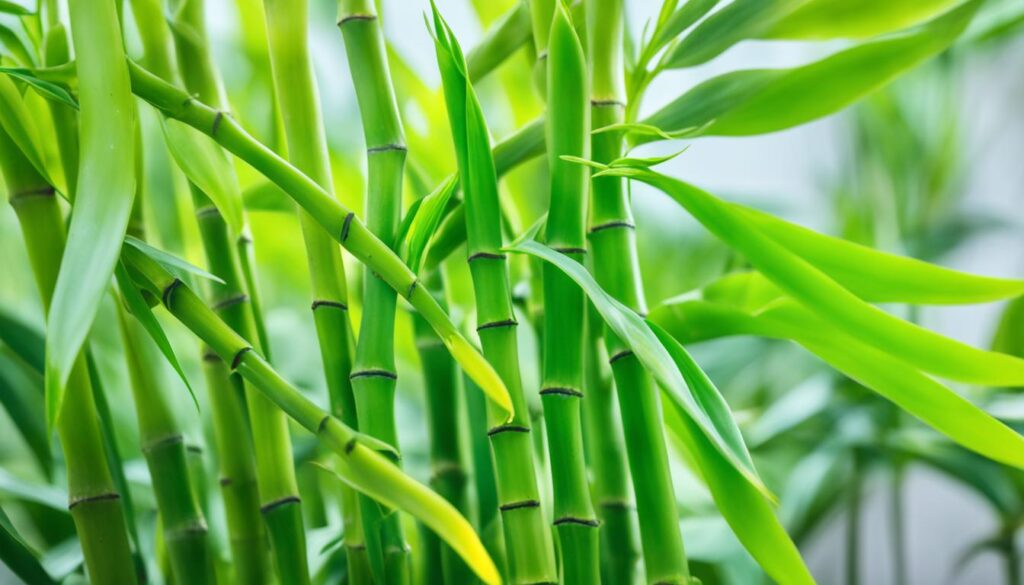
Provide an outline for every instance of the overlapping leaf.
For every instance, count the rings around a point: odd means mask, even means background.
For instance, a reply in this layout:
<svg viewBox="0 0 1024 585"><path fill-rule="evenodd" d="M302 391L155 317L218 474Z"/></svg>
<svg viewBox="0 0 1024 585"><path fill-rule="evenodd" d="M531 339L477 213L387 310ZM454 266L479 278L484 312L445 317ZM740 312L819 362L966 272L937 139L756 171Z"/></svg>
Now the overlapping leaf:
<svg viewBox="0 0 1024 585"><path fill-rule="evenodd" d="M609 168L597 174L628 176L663 190L716 236L743 255L777 287L848 335L927 372L955 380L986 385L1024 386L1024 360L1004 354L977 349L897 318L865 302L814 266L762 233L752 221L734 207L693 186L646 169L628 168Z"/></svg>
<svg viewBox="0 0 1024 585"><path fill-rule="evenodd" d="M890 81L902 73L944 50L963 32L981 4L981 0L973 0L910 32L865 43L839 52L817 62L789 69L755 69L731 72L703 82L641 122L670 133L689 128L702 128L697 134L735 136L768 133L796 126L836 112ZM653 140L648 136L636 136L638 142ZM735 4L762 4L760 0ZM719 18L726 10L714 14Z"/></svg>

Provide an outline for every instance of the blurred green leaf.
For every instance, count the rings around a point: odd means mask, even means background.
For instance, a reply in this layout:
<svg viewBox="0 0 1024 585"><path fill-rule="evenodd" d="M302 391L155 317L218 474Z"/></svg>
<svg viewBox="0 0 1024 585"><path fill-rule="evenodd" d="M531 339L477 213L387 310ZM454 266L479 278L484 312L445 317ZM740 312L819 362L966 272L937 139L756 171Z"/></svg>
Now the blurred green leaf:
<svg viewBox="0 0 1024 585"><path fill-rule="evenodd" d="M434 191L422 198L410 224L406 239L407 245L405 259L407 264L414 273L418 273L423 259L428 250L431 238L434 236L457 186L456 178L452 176L438 186Z"/></svg>
<svg viewBox="0 0 1024 585"><path fill-rule="evenodd" d="M8 354L4 351L0 351L0 403L7 412L11 420L35 456L41 470L48 478L51 474L52 458L49 439L44 423L45 419L43 392L42 368L35 371L24 365L15 357Z"/></svg>
<svg viewBox="0 0 1024 585"><path fill-rule="evenodd" d="M52 486L22 479L13 475L5 469L0 468L0 497L16 499L39 504L63 513L68 513L68 497L65 492Z"/></svg>
<svg viewBox="0 0 1024 585"><path fill-rule="evenodd" d="M836 112L948 47L968 25L982 0L971 0L960 7L908 33L865 43L839 52L817 62L790 69L757 69L731 72L703 82L641 122L671 133L682 129L707 126L696 134L731 136L762 134L790 128ZM762 4L762 0L740 1L735 4ZM636 136L639 142L652 140L646 136ZM724 9L714 16L726 13Z"/></svg>
<svg viewBox="0 0 1024 585"><path fill-rule="evenodd" d="M19 4L6 0L0 0L0 13L11 14L21 16L28 15L33 13L30 9Z"/></svg>
<svg viewBox="0 0 1024 585"><path fill-rule="evenodd" d="M22 539L5 513L0 508L0 561L24 582L34 585L47 585L56 583L45 570L34 552Z"/></svg>
<svg viewBox="0 0 1024 585"><path fill-rule="evenodd" d="M78 103L68 90L57 83L38 78L30 69L11 67L0 67L0 73L4 73L22 81L27 84L40 93L44 97L53 101L64 104L76 110L79 109Z"/></svg>
<svg viewBox="0 0 1024 585"><path fill-rule="evenodd" d="M765 276L794 299L846 334L930 373L956 380L986 385L1024 385L1024 360L1011 356L975 348L902 320L862 300L828 276L763 233L733 205L722 201L695 187L646 169L628 168L610 168L595 175L626 176L659 188L681 205L710 231L744 256Z"/></svg>
<svg viewBox="0 0 1024 585"><path fill-rule="evenodd" d="M933 18L962 3L963 0L811 0L801 4L774 23L762 37L768 38L795 39L864 38L899 30Z"/></svg>
<svg viewBox="0 0 1024 585"><path fill-rule="evenodd" d="M54 184L46 167L39 142L40 138L32 117L22 98L21 94L10 77L6 75L0 75L0 124L39 174L60 190L58 185Z"/></svg>
<svg viewBox="0 0 1024 585"><path fill-rule="evenodd" d="M0 340L8 346L22 359L29 365L41 374L44 370L45 358L45 346L44 333L11 314L4 309L0 307Z"/></svg>
<svg viewBox="0 0 1024 585"><path fill-rule="evenodd" d="M11 52L20 65L27 67L35 67L35 60L29 48L14 30L0 23L0 43Z"/></svg>

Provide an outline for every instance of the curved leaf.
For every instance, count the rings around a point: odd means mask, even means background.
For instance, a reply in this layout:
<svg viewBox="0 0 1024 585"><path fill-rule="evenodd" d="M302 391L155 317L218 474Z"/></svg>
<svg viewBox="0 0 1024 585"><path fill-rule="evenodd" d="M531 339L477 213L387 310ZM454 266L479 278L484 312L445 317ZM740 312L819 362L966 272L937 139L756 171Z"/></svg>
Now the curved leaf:
<svg viewBox="0 0 1024 585"><path fill-rule="evenodd" d="M796 341L839 371L888 399L904 410L963 446L991 459L1024 469L1024 438L953 391L904 362L862 342L829 325L805 309L790 301L780 303L756 315L731 307L698 300L663 305L651 312L651 320L660 325L683 343L734 335L755 335Z"/></svg>
<svg viewBox="0 0 1024 585"><path fill-rule="evenodd" d="M406 252L406 263L414 273L418 271L431 239L442 219L457 185L457 179L452 175L432 192L423 198L411 222L406 238L407 245Z"/></svg>
<svg viewBox="0 0 1024 585"><path fill-rule="evenodd" d="M46 391L48 428L52 429L60 410L65 385L110 281L124 239L135 192L135 105L131 92L124 49L121 43L110 41L121 37L116 18L100 18L81 26L73 26L90 7L71 9L72 33L79 76L81 158L74 206L68 231L67 243L56 284L48 319L46 355Z"/></svg>
<svg viewBox="0 0 1024 585"><path fill-rule="evenodd" d="M76 110L79 108L77 101L66 88L56 83L42 79L33 74L31 70L22 68L8 67L0 67L0 73L4 73L22 81L27 84L40 93L44 97L56 102L62 103Z"/></svg>
<svg viewBox="0 0 1024 585"><path fill-rule="evenodd" d="M1024 360L1004 354L977 349L900 319L863 301L803 259L788 250L758 230L754 223L734 207L695 187L646 169L610 168L595 175L619 175L637 179L664 191L716 236L743 255L774 284L825 320L850 336L933 374L970 383L1007 386L1024 385Z"/></svg>
<svg viewBox="0 0 1024 585"><path fill-rule="evenodd" d="M32 53L15 31L8 27L0 23L0 45L3 45L7 50L11 52L18 62L25 67L33 67L35 63Z"/></svg>
<svg viewBox="0 0 1024 585"><path fill-rule="evenodd" d="M38 133L33 123L33 119L23 101L20 93L11 78L6 75L0 75L0 124L35 170L51 184L55 186L45 164L41 149L38 142L39 138Z"/></svg>
<svg viewBox="0 0 1024 585"><path fill-rule="evenodd" d="M762 38L797 39L864 38L899 30L934 18L964 1L961 0L809 0L773 23Z"/></svg>
<svg viewBox="0 0 1024 585"><path fill-rule="evenodd" d="M842 239L828 236L741 205L733 204L734 208L741 211L766 235L792 252L800 256L859 297L872 302L900 302L918 304L953 304L986 302L1024 295L1024 280L994 278L959 272L915 259L886 253Z"/></svg>
<svg viewBox="0 0 1024 585"><path fill-rule="evenodd" d="M765 495L771 497L756 471L730 416L723 418L722 405L719 400L708 395L717 393L704 387L702 393L688 386L673 357L643 319L603 290L583 266L566 256L527 238L522 238L503 249L509 252L529 254L552 264L560 269L583 289L610 329L626 343L667 394L671 396L670 404L679 408L723 458L752 486Z"/></svg>
<svg viewBox="0 0 1024 585"><path fill-rule="evenodd" d="M0 508L0 561L19 578L26 583L45 585L55 584L56 582L45 570L34 552L22 539L5 513Z"/></svg>
<svg viewBox="0 0 1024 585"><path fill-rule="evenodd" d="M0 340L8 346L31 367L41 374L44 370L44 362L45 342L43 333L0 307Z"/></svg>
<svg viewBox="0 0 1024 585"><path fill-rule="evenodd" d="M703 82L641 122L671 133L687 128L704 127L698 134L728 136L754 135L778 131L805 123L836 112L887 83L902 73L947 48L968 25L982 0L972 0L955 10L908 33L862 44L807 65L789 69L757 69L731 72ZM651 136L636 136L638 142L651 141Z"/></svg>
<svg viewBox="0 0 1024 585"><path fill-rule="evenodd" d="M189 180L208 196L220 212L235 236L240 234L244 223L242 197L234 169L222 148L208 136L175 119L162 117L161 126L168 149L177 164Z"/></svg>
<svg viewBox="0 0 1024 585"><path fill-rule="evenodd" d="M223 285L225 282L220 278L174 255L154 247L139 239L132 236L126 236L124 244L138 250L162 266L169 271L177 275L186 274L191 274Z"/></svg>
<svg viewBox="0 0 1024 585"><path fill-rule="evenodd" d="M0 13L12 14L22 16L33 14L33 12L28 8L14 2L7 0L0 0Z"/></svg>

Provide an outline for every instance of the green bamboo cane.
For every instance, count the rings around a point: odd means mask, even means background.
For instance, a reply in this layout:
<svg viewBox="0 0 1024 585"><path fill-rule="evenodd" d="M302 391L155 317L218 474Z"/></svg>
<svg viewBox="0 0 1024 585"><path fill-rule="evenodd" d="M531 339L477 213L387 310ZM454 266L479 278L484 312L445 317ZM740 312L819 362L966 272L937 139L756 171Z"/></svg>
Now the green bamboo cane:
<svg viewBox="0 0 1024 585"><path fill-rule="evenodd" d="M659 392L657 386L625 344L606 329L605 338L617 392L636 500L647 583L685 583L690 577L682 541L661 416ZM589 230L595 278L602 287L617 299L642 315L646 312L637 259L635 231L629 197L618 178L593 179L591 222ZM596 128L621 122L624 110L622 50L623 0L592 0L587 7L589 33L591 40L592 125ZM606 163L621 156L621 134L610 132L592 135L592 156L595 161Z"/></svg>
<svg viewBox="0 0 1024 585"><path fill-rule="evenodd" d="M458 170L465 197L467 236L467 251L476 302L478 331L484 355L503 379L515 406L513 419L507 422L490 408L488 414L489 434L494 456L499 508L503 523L512 583L550 583L557 579L553 552L541 505L530 433L530 419L522 386L516 329L506 257L502 252L501 214L499 205L496 173L485 126L479 106L468 82L461 74L465 68L453 36L435 10L435 31L450 122L458 156ZM470 131L476 134L477 142L470 143Z"/></svg>
<svg viewBox="0 0 1024 585"><path fill-rule="evenodd" d="M366 145L368 181L364 219L371 232L389 247L393 246L400 218L403 172L407 150L388 64L382 31L372 0L339 0L337 22L342 35L359 106ZM394 323L397 298L394 290L378 278L368 274L364 281L363 312L352 378L360 430L380 439L398 450L394 411L394 400L397 376L394 359ZM410 579L409 553L398 515L391 515L384 519L373 517L380 508L366 501L362 506L364 530L380 530L384 554L384 583L407 583Z"/></svg>
<svg viewBox="0 0 1024 585"><path fill-rule="evenodd" d="M514 411L509 391L494 368L486 362L454 325L433 297L419 285L419 279L388 246L375 236L355 214L330 195L315 182L250 135L233 119L222 111L213 108L151 74L134 63L129 62L129 71L135 93L168 116L184 123L208 135L224 148L260 172L309 213L338 242L411 304L416 311L430 324L459 365L489 399L497 415L507 417Z"/></svg>
<svg viewBox="0 0 1024 585"><path fill-rule="evenodd" d="M216 351L222 360L298 423L312 433L338 456L339 476L359 490L386 505L407 511L446 539L474 569L478 577L489 585L500 583L500 576L472 527L451 504L424 486L411 479L379 452L385 446L377 439L358 433L316 405L282 378L266 361L251 344L215 315L188 286L135 247L126 247L122 257L131 269L134 280L152 296L160 299L169 312Z"/></svg>
<svg viewBox="0 0 1024 585"><path fill-rule="evenodd" d="M591 500L585 465L580 402L584 395L584 332L585 304L582 290L556 267L546 264L542 269L544 299L542 381L541 392L551 465L554 501L554 521L561 546L563 583L589 585L600 582L598 524ZM547 85L548 91L547 141L550 181L550 202L545 231L546 242L552 248L581 261L586 251L585 237L588 177L587 168L560 159L564 155L587 158L589 154L589 112L587 71L583 50L563 6L559 3L554 15L549 36Z"/></svg>
<svg viewBox="0 0 1024 585"><path fill-rule="evenodd" d="M414 315L414 327L415 339L423 370L430 449L431 474L430 485L439 494L451 503L466 516L470 517L469 476L462 445L464 408L459 373L455 364L436 335L421 317ZM469 569L448 546L442 545L440 550L442 573L446 583L467 583L470 579ZM425 277L425 285L444 307L442 273L435 271Z"/></svg>
<svg viewBox="0 0 1024 585"><path fill-rule="evenodd" d="M266 523L279 576L284 581L301 585L309 580L301 506L286 415L262 394L243 383L256 460L256 474L261 512ZM175 8L174 25L188 31L177 36L175 45L178 51L179 65L187 87L203 99L223 107L227 102L209 50L205 24L203 0L186 0ZM237 247L237 241L217 242L217 249L210 246L211 241L203 234L207 252L228 253L233 264L232 280L238 279L232 297L221 301L220 308L240 314L228 321L244 338L259 340L259 329L245 282L245 271ZM197 208L197 213L204 221L218 222L220 212L212 205ZM218 229L217 239L228 232Z"/></svg>
<svg viewBox="0 0 1024 585"><path fill-rule="evenodd" d="M587 325L585 399L583 405L588 464L591 473L593 501L597 503L599 519L601 523L601 550L602 580L606 583L620 583L627 585L634 583L639 556L635 525L635 507L630 489L630 479L620 419L615 404L615 395L610 372L605 371L608 355L604 348L603 337L604 323L593 308L589 307Z"/></svg>
<svg viewBox="0 0 1024 585"><path fill-rule="evenodd" d="M220 469L219 483L224 501L226 519L235 575L239 583L261 584L273 581L273 569L267 547L267 535L260 515L255 460L241 381L234 377L212 350L204 347L202 360L205 378L209 392L215 443ZM226 223L201 190L190 184L190 189L197 212L197 221L210 270L224 278L225 285L210 284L210 304L232 323L240 327L247 322L246 291L236 248L231 241ZM146 63L163 79L174 79L176 74L170 34L163 20L159 2L155 0L133 0L132 7L144 46ZM184 59L194 59L199 57L185 53Z"/></svg>
<svg viewBox="0 0 1024 585"><path fill-rule="evenodd" d="M70 509L82 547L87 572L91 582L132 585L137 582L120 495L115 488L108 465L88 371L83 352L76 360L67 384L63 405L55 427L65 456ZM48 313L65 245L65 226L53 187L40 176L6 133L0 128L0 164L10 201L19 220L44 312Z"/></svg>

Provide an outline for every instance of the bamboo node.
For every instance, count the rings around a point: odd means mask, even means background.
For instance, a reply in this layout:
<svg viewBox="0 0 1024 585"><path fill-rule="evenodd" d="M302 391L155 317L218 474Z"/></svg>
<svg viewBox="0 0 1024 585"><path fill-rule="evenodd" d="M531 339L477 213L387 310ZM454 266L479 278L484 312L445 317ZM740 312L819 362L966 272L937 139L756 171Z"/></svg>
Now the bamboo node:
<svg viewBox="0 0 1024 585"><path fill-rule="evenodd" d="M514 327L518 325L517 321L514 319L506 319L482 324L477 327L477 332L484 330L493 328L506 327Z"/></svg>
<svg viewBox="0 0 1024 585"><path fill-rule="evenodd" d="M331 307L339 309L343 311L347 311L348 307L345 303L337 301L325 300L314 300L311 305L311 310L315 311L318 308L322 306Z"/></svg>
<svg viewBox="0 0 1024 585"><path fill-rule="evenodd" d="M357 437L353 437L345 444L344 451L347 456L353 451L357 443Z"/></svg>
<svg viewBox="0 0 1024 585"><path fill-rule="evenodd" d="M603 107L618 107L623 108L627 105L623 101L615 99L598 99L594 98L596 99L591 99L591 106L600 108Z"/></svg>
<svg viewBox="0 0 1024 585"><path fill-rule="evenodd" d="M337 26L341 27L345 24L351 21L371 21L377 19L377 15L373 14L357 13L344 16L337 21Z"/></svg>
<svg viewBox="0 0 1024 585"><path fill-rule="evenodd" d="M183 443L184 441L184 436L180 433L174 434L159 438L149 442L145 445L141 449L144 454L147 454L160 447Z"/></svg>
<svg viewBox="0 0 1024 585"><path fill-rule="evenodd" d="M177 288L183 284L181 280L176 277L163 291L161 296L163 304L169 309L170 309L171 300L174 292Z"/></svg>
<svg viewBox="0 0 1024 585"><path fill-rule="evenodd" d="M253 350L253 346L247 346L240 349L235 355L232 361L231 366L232 371L236 370L240 364L244 354L248 352Z"/></svg>
<svg viewBox="0 0 1024 585"><path fill-rule="evenodd" d="M195 212L195 216L199 219L207 217L220 216L220 212L218 208L214 205L208 205L197 209Z"/></svg>
<svg viewBox="0 0 1024 585"><path fill-rule="evenodd" d="M103 493L72 499L67 508L71 510L80 505L103 501L118 500L120 499L120 494L116 492L105 492Z"/></svg>
<svg viewBox="0 0 1024 585"><path fill-rule="evenodd" d="M382 369L368 369L366 370L359 370L355 371L350 374L350 380L352 380L363 377L380 377L395 380L397 379L397 374L391 371Z"/></svg>
<svg viewBox="0 0 1024 585"><path fill-rule="evenodd" d="M407 152L407 146L400 143L390 143L386 144L369 147L366 149L367 155L386 152Z"/></svg>
<svg viewBox="0 0 1024 585"><path fill-rule="evenodd" d="M503 260L507 257L505 254L485 252L478 252L471 255L467 258L467 263L471 263L475 260L481 259L498 260Z"/></svg>
<svg viewBox="0 0 1024 585"><path fill-rule="evenodd" d="M51 186L48 185L43 187L26 189L12 192L9 197L9 202L13 205L19 200L37 197L52 197L57 191Z"/></svg>
<svg viewBox="0 0 1024 585"><path fill-rule="evenodd" d="M504 424L491 428L487 433L489 437L492 437L505 432L530 433L530 428L526 425Z"/></svg>
<svg viewBox="0 0 1024 585"><path fill-rule="evenodd" d="M330 420L332 418L331 415L325 415L318 424L317 431L318 434L322 432L325 428L327 424Z"/></svg>
<svg viewBox="0 0 1024 585"><path fill-rule="evenodd" d="M226 309L249 300L249 296L244 293L239 293L216 303L210 308L215 311Z"/></svg>
<svg viewBox="0 0 1024 585"><path fill-rule="evenodd" d="M354 212L349 212L345 217L340 236L340 241L345 242L348 236L350 229L351 223L354 217Z"/></svg>
<svg viewBox="0 0 1024 585"><path fill-rule="evenodd" d="M210 136L215 137L217 133L225 115L225 111L218 110L215 115L211 128Z"/></svg>
<svg viewBox="0 0 1024 585"><path fill-rule="evenodd" d="M540 390L539 394L542 396L551 395L557 395L570 397L583 398L583 393L577 389L568 387L550 387Z"/></svg>
<svg viewBox="0 0 1024 585"><path fill-rule="evenodd" d="M555 247L554 250L563 254L568 255L583 254L587 254L586 248L578 247Z"/></svg>
<svg viewBox="0 0 1024 585"><path fill-rule="evenodd" d="M618 352L611 357L608 361L609 364L612 364L621 359L634 355L634 351L627 349Z"/></svg>
<svg viewBox="0 0 1024 585"><path fill-rule="evenodd" d="M632 222L621 220L614 220L616 221L611 221L591 227L588 231L589 234L593 234L608 229L622 228L635 230L636 226Z"/></svg>
<svg viewBox="0 0 1024 585"><path fill-rule="evenodd" d="M506 512L519 509L537 508L541 506L539 500L524 500L500 505L498 509L502 512Z"/></svg>
<svg viewBox="0 0 1024 585"><path fill-rule="evenodd" d="M600 524L598 520L590 518L584 518L569 516L565 516L557 519L553 522L553 526L559 526L565 524L571 524L597 528Z"/></svg>
<svg viewBox="0 0 1024 585"><path fill-rule="evenodd" d="M293 503L299 504L301 500L297 495L289 495L270 502L261 506L260 510L262 514L267 514L277 508Z"/></svg>

